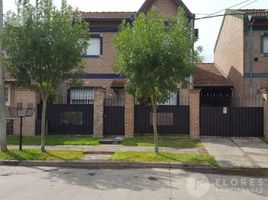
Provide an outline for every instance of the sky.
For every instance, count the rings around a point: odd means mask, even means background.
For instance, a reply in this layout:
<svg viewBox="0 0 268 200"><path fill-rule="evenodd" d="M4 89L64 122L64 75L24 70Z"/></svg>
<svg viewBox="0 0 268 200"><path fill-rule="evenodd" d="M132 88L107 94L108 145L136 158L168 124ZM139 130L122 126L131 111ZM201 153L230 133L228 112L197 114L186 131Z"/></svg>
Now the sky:
<svg viewBox="0 0 268 200"><path fill-rule="evenodd" d="M241 8L268 9L268 0L183 0L183 1L192 13L196 14L196 17L201 17L206 15L198 15L201 14L210 14L229 8L234 5L240 4L231 8ZM145 0L67 0L68 4L82 11L137 11L141 6ZM214 47L219 31L222 21L222 17L199 20L196 21L195 28L199 28L199 38L196 44L198 46L202 46L203 48L202 56L204 57L204 62L213 62L213 51ZM15 10L15 0L3 0L4 9L4 13L10 10ZM54 0L55 6L60 6L61 0ZM224 13L224 11L217 13L220 14ZM242 2L246 3L238 4ZM36 0L31 0L34 2Z"/></svg>

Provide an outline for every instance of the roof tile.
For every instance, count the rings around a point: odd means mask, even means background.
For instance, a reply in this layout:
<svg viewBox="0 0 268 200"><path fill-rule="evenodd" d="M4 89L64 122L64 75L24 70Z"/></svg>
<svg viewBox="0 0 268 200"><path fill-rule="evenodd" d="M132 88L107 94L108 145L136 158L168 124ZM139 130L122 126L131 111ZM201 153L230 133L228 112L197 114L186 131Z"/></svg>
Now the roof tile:
<svg viewBox="0 0 268 200"><path fill-rule="evenodd" d="M194 85L195 87L202 86L231 86L233 85L231 81L224 76L216 66L214 63L200 63L196 65L196 69L194 75Z"/></svg>

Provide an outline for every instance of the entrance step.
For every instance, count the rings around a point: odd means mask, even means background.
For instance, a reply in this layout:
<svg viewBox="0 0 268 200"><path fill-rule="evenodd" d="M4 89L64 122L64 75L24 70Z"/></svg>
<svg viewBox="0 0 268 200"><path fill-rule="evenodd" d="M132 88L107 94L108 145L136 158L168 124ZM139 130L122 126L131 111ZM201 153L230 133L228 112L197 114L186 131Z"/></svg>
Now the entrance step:
<svg viewBox="0 0 268 200"><path fill-rule="evenodd" d="M124 138L121 136L116 136L112 137L105 137L101 139L100 140L100 144L121 144Z"/></svg>

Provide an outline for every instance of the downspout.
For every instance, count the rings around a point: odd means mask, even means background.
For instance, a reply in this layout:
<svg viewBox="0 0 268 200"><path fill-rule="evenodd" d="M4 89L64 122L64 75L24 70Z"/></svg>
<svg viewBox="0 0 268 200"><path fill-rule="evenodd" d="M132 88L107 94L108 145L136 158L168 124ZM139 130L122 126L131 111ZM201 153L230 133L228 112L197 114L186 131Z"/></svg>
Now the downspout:
<svg viewBox="0 0 268 200"><path fill-rule="evenodd" d="M195 16L193 13L191 21L192 23L192 37L195 37ZM193 89L194 85L193 87L193 76L192 74L189 78L190 85L190 89ZM191 57L193 63L194 61L194 45L193 43L192 50L192 59Z"/></svg>
<svg viewBox="0 0 268 200"><path fill-rule="evenodd" d="M253 95L253 30L254 20L252 20L252 16L248 15L249 27L248 45L248 59L249 75L249 95Z"/></svg>

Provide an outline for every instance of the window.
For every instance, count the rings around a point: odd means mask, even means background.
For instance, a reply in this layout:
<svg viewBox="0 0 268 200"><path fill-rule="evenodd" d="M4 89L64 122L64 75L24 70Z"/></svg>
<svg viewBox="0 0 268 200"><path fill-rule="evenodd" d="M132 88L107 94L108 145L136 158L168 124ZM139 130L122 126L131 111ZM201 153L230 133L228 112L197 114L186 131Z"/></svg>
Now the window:
<svg viewBox="0 0 268 200"><path fill-rule="evenodd" d="M161 104L158 105L177 105L177 101L178 95L177 93L171 93L170 98L165 102Z"/></svg>
<svg viewBox="0 0 268 200"><path fill-rule="evenodd" d="M5 104L6 106L10 106L10 102L11 88L10 84L6 84L4 88L5 100Z"/></svg>
<svg viewBox="0 0 268 200"><path fill-rule="evenodd" d="M89 47L88 45L87 51L86 53L87 57L100 57L102 54L102 37L99 35L92 35L92 36L89 42Z"/></svg>
<svg viewBox="0 0 268 200"><path fill-rule="evenodd" d="M84 88L80 89L71 89L70 92L70 104L94 104L94 93L93 89L89 88Z"/></svg>
<svg viewBox="0 0 268 200"><path fill-rule="evenodd" d="M262 41L261 46L262 44L261 52L264 56L268 56L268 33L263 33L263 35L261 41L262 39L261 43Z"/></svg>

